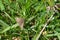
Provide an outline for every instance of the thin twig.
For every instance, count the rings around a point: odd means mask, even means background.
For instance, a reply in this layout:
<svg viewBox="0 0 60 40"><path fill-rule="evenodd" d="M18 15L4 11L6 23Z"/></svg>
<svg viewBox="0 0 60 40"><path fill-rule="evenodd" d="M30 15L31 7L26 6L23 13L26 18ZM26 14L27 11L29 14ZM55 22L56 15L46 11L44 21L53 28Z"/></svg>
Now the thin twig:
<svg viewBox="0 0 60 40"><path fill-rule="evenodd" d="M41 35L46 27L47 25L53 17L53 15L56 13L53 13L49 19L47 21L40 32L36 39L37 40L38 40Z"/></svg>

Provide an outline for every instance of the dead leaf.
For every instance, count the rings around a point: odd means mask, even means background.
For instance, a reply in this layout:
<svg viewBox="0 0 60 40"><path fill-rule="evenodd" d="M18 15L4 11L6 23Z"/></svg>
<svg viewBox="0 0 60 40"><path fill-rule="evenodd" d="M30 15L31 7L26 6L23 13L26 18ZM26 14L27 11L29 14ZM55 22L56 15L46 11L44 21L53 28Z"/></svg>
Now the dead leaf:
<svg viewBox="0 0 60 40"><path fill-rule="evenodd" d="M12 40L21 40L20 37L13 37Z"/></svg>

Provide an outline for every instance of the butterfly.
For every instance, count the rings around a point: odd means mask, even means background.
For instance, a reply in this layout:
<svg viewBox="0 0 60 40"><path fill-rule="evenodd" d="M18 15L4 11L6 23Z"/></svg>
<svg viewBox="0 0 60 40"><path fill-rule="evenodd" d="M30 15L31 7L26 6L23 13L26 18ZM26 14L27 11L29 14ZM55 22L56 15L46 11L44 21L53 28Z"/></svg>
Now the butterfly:
<svg viewBox="0 0 60 40"><path fill-rule="evenodd" d="M24 23L24 19L22 18L16 17L16 21L19 25L21 29L22 31L23 29Z"/></svg>

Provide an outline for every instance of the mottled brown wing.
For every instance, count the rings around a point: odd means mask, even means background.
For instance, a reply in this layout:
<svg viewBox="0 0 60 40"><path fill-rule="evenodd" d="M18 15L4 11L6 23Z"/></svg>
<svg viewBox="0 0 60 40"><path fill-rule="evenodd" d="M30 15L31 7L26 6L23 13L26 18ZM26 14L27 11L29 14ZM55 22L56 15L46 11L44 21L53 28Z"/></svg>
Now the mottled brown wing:
<svg viewBox="0 0 60 40"><path fill-rule="evenodd" d="M16 17L16 20L19 25L22 30L24 25L24 20L25 19L21 18Z"/></svg>

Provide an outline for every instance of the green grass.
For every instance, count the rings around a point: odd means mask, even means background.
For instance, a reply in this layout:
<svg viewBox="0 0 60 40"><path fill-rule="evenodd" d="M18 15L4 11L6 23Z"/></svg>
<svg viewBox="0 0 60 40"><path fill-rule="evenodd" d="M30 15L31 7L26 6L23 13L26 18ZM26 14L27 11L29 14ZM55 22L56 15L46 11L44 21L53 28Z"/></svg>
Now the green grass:
<svg viewBox="0 0 60 40"><path fill-rule="evenodd" d="M17 39L24 40L56 40L54 39L59 40L60 40L60 9L59 11L60 7L57 9L55 7L56 4L60 4L60 0L0 0L0 40L17 40L15 39L19 40ZM16 20L16 17L21 18L25 19L24 20L24 24L23 29L22 31L19 25ZM46 8L48 7L48 6L52 8L50 10ZM42 32L41 34L41 30L43 30ZM55 10L53 8L54 6ZM57 12L54 11L58 10L57 11ZM50 18L51 16L51 20ZM43 29L44 27L44 31Z"/></svg>

